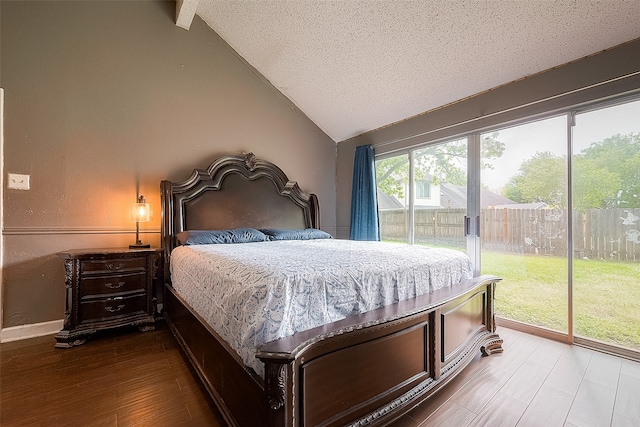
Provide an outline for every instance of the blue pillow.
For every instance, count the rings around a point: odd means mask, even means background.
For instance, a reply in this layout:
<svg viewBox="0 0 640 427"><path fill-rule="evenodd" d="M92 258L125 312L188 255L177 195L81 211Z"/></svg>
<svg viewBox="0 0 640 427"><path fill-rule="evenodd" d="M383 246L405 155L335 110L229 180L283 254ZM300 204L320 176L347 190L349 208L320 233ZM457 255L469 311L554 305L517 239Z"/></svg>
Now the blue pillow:
<svg viewBox="0 0 640 427"><path fill-rule="evenodd" d="M270 240L267 236L258 230L251 228L240 228L236 229L216 230L190 230L179 233L176 237L181 245L217 244L258 242Z"/></svg>
<svg viewBox="0 0 640 427"><path fill-rule="evenodd" d="M269 228L265 229L260 229L261 232L268 236L269 240L298 240L321 239L328 239L333 238L331 235L321 230L313 228L301 229L272 229Z"/></svg>

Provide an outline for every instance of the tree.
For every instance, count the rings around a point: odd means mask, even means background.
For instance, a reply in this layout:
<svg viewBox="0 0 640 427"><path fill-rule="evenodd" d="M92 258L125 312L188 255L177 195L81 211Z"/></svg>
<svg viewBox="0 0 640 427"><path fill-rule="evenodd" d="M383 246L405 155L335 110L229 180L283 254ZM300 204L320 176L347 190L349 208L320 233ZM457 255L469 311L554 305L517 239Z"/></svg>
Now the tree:
<svg viewBox="0 0 640 427"><path fill-rule="evenodd" d="M544 202L553 207L561 207L566 206L566 161L563 157L557 156L548 151L543 152L538 152L531 158L523 162L519 168L519 172L510 179L503 189L503 196L520 203Z"/></svg>
<svg viewBox="0 0 640 427"><path fill-rule="evenodd" d="M619 207L626 208L636 208L640 207L640 147L636 154L624 161L620 168L621 180L621 190L617 201Z"/></svg>
<svg viewBox="0 0 640 427"><path fill-rule="evenodd" d="M400 155L378 161L376 161L376 175L377 187L384 193L388 195L395 195L400 200L404 199L404 187L408 184L409 176L409 163L407 155Z"/></svg>
<svg viewBox="0 0 640 427"><path fill-rule="evenodd" d="M640 134L629 133L625 135L617 134L598 142L593 143L582 151L575 159L590 161L590 165L617 177L617 188L606 195L604 200L596 207L613 206L631 208L640 207ZM594 173L589 170L584 173L585 177ZM593 179L590 175L589 179Z"/></svg>
<svg viewBox="0 0 640 427"><path fill-rule="evenodd" d="M577 156L574 160L573 167L573 209L583 212L591 208L603 208L610 207L610 201L616 199L620 185L620 179L619 175L608 171L600 167L595 159Z"/></svg>
<svg viewBox="0 0 640 427"><path fill-rule="evenodd" d="M433 145L414 151L414 179L419 180L429 177L434 185L443 182L447 182L458 185L466 185L467 140L463 139L446 143ZM409 162L407 154L376 161L376 175L378 188L386 194L394 195L400 199L404 199L404 192L409 179ZM504 153L505 145L498 140L498 131L483 137L481 148L483 163L481 168L492 168L491 160L499 157Z"/></svg>
<svg viewBox="0 0 640 427"><path fill-rule="evenodd" d="M640 207L640 134L631 134L625 135L618 134L592 144L573 156L572 184L574 209L581 211L592 208L621 207ZM556 207L566 207L566 172L567 164L566 159L549 152L539 152L522 163L517 174L510 179L503 191L503 196L520 203L528 203L541 201Z"/></svg>

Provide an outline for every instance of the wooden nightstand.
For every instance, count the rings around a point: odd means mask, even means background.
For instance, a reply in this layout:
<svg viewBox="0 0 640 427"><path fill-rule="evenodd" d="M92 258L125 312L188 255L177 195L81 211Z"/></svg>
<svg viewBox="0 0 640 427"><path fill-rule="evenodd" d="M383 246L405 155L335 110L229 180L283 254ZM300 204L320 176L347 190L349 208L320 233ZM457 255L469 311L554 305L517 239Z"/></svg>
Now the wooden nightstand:
<svg viewBox="0 0 640 427"><path fill-rule="evenodd" d="M154 287L161 279L162 270L159 266L161 255L161 249L140 249L115 248L111 249L89 249L65 251L58 254L65 262L66 308L63 328L55 337L57 342L55 347L68 348L83 344L89 336L100 330L129 325L136 325L141 331L154 330L156 307Z"/></svg>

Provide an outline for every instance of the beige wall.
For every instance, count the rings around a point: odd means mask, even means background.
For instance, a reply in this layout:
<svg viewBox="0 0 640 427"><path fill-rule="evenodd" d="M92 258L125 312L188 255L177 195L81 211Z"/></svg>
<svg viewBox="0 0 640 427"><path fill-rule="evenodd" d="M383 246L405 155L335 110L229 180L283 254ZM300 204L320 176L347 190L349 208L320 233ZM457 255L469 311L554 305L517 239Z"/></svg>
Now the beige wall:
<svg viewBox="0 0 640 427"><path fill-rule="evenodd" d="M219 155L252 151L259 157L277 163L290 178L297 180L303 190L319 195L322 229L335 234L335 144L292 104L248 66L196 16L189 32L175 26L175 2L70 1L20 2L1 1L1 54L0 85L5 91L5 116L4 173L30 174L31 191L4 190L3 328L63 319L64 309L63 267L55 252L72 248L125 246L134 241L135 226L128 218L128 205L135 200L137 189L155 209L151 223L142 226L143 240L158 246L160 218L159 187L160 179L185 180L195 166L205 167Z"/></svg>
<svg viewBox="0 0 640 427"><path fill-rule="evenodd" d="M351 185L354 153L357 146L365 144L373 144L378 155L456 135L462 135L498 124L568 108L590 101L627 93L640 92L640 39L580 60L506 85L379 130L369 132L338 144L337 167L337 237L349 237Z"/></svg>

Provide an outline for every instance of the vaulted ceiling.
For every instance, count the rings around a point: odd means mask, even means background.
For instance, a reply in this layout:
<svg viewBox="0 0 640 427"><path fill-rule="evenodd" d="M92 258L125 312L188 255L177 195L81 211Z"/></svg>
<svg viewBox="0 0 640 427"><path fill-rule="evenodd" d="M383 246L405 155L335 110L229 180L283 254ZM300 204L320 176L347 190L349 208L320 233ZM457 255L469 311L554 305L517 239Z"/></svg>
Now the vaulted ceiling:
<svg viewBox="0 0 640 427"><path fill-rule="evenodd" d="M601 51L640 37L640 0L475 0L186 0L177 0L176 24L188 30L195 15L199 17L336 142L391 124L496 87Z"/></svg>

